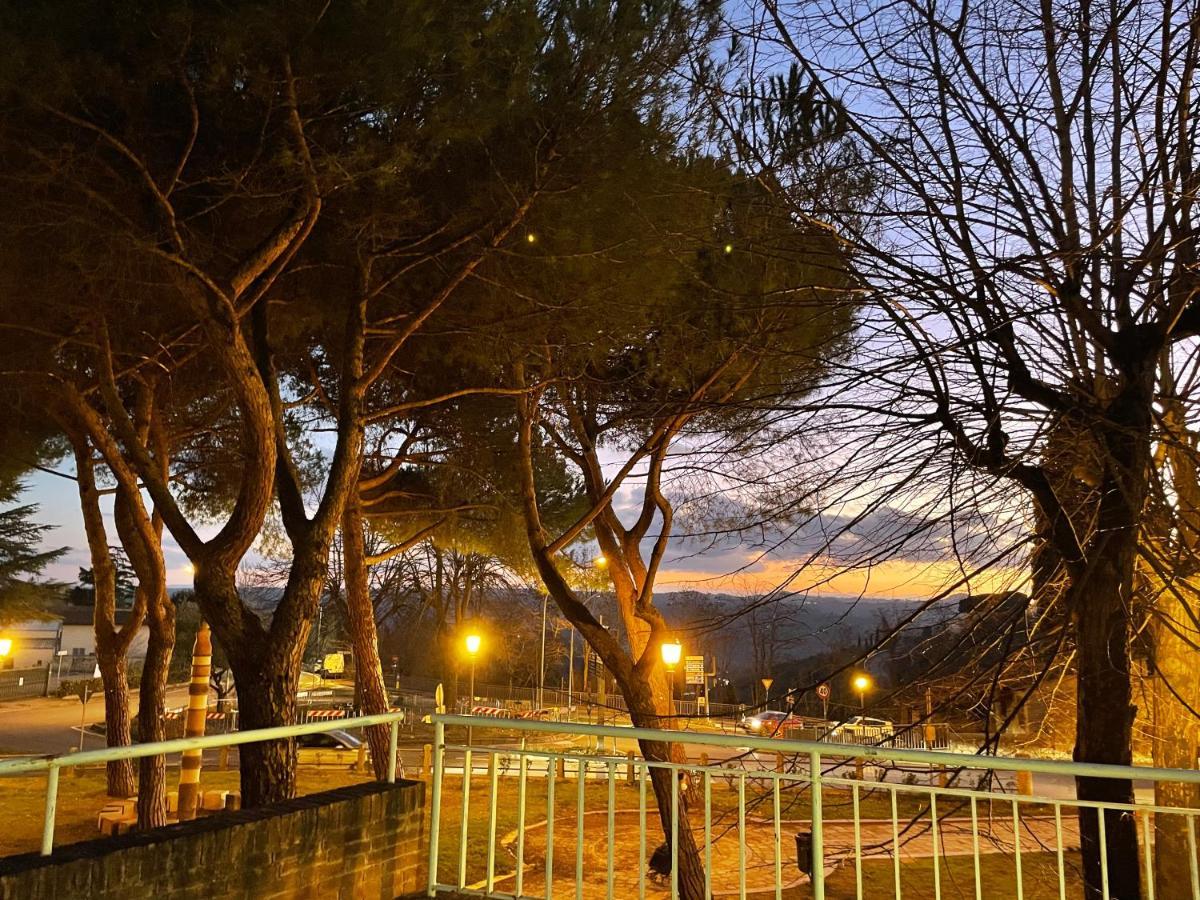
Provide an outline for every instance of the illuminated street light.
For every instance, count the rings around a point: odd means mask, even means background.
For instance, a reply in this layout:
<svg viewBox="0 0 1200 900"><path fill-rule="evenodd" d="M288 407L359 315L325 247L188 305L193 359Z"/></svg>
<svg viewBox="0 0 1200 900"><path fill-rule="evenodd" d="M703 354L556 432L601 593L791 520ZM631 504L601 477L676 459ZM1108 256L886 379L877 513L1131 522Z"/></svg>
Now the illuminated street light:
<svg viewBox="0 0 1200 900"><path fill-rule="evenodd" d="M860 708L865 709L865 692L872 687L872 679L866 673L860 673L853 678L852 685L859 695L860 699Z"/></svg>
<svg viewBox="0 0 1200 900"><path fill-rule="evenodd" d="M0 658L9 656L12 650L12 640L8 638L0 638Z"/></svg>
<svg viewBox="0 0 1200 900"><path fill-rule="evenodd" d="M602 554L597 556L594 560L594 564L597 568L601 569L605 569L607 567L608 563L607 557Z"/></svg>
<svg viewBox="0 0 1200 900"><path fill-rule="evenodd" d="M672 641L661 644L661 653L662 659L668 670L670 692L671 710L674 714L674 689L675 685L674 672L682 657L682 646L677 638Z"/></svg>
<svg viewBox="0 0 1200 900"><path fill-rule="evenodd" d="M477 656L481 648L482 636L476 632L469 632L465 638L465 648L470 660L470 706L469 713L473 711L475 700L475 669ZM468 726L467 733L467 745L472 744L472 729Z"/></svg>
<svg viewBox="0 0 1200 900"><path fill-rule="evenodd" d="M661 650L662 658L668 669L672 673L682 658L682 645L676 638L673 642L664 642L661 646Z"/></svg>

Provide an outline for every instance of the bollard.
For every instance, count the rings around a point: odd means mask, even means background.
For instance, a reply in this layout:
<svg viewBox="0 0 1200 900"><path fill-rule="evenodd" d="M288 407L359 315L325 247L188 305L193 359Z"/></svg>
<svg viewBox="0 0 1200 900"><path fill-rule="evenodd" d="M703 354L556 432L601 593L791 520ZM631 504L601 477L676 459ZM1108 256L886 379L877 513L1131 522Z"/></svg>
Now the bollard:
<svg viewBox="0 0 1200 900"><path fill-rule="evenodd" d="M855 758L854 762L855 766L855 779L860 781L864 780L864 762L863 758Z"/></svg>
<svg viewBox="0 0 1200 900"><path fill-rule="evenodd" d="M229 746L223 746L219 748L219 755L218 764L219 770L223 771L228 769L229 753Z"/></svg>
<svg viewBox="0 0 1200 900"><path fill-rule="evenodd" d="M431 778L432 769L433 749L432 743L423 745L422 772L423 777L427 779Z"/></svg>
<svg viewBox="0 0 1200 900"><path fill-rule="evenodd" d="M565 760L562 756L556 759L556 777L559 781L565 779Z"/></svg>
<svg viewBox="0 0 1200 900"><path fill-rule="evenodd" d="M366 758L368 746L365 742L358 747L355 765L355 771L361 773L366 772Z"/></svg>
<svg viewBox="0 0 1200 900"><path fill-rule="evenodd" d="M776 752L776 762L775 769L777 773L783 773L785 768L785 758L783 752Z"/></svg>
<svg viewBox="0 0 1200 900"><path fill-rule="evenodd" d="M626 752L627 761L628 759L626 770L626 780L628 784L633 785L635 782L635 768L634 763L635 753L632 749Z"/></svg>

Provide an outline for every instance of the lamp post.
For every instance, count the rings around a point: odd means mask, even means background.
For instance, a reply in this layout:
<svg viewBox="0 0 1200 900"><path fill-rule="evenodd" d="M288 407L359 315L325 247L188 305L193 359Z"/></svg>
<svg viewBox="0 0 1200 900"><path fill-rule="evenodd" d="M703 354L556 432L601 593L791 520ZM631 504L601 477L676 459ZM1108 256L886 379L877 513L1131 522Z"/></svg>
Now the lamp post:
<svg viewBox="0 0 1200 900"><path fill-rule="evenodd" d="M477 655L481 647L482 639L477 632L469 632L465 639L465 648L470 660L470 671L469 688L470 706L473 710L475 695L475 668ZM467 736L467 745L470 746L472 742L472 729L468 725Z"/></svg>
<svg viewBox="0 0 1200 900"><path fill-rule="evenodd" d="M545 663L546 647L547 613L548 595L548 591L543 593L542 612L541 641L540 669L539 674L539 684L537 702L538 709L545 709L544 698Z"/></svg>
<svg viewBox="0 0 1200 900"><path fill-rule="evenodd" d="M859 696L860 700L860 709L865 710L865 693L872 685L872 679L866 673L859 673L853 679L852 684Z"/></svg>
<svg viewBox="0 0 1200 900"><path fill-rule="evenodd" d="M677 638L661 644L661 651L662 659L667 668L669 680L671 711L674 716L674 675L675 669L682 657L682 646Z"/></svg>

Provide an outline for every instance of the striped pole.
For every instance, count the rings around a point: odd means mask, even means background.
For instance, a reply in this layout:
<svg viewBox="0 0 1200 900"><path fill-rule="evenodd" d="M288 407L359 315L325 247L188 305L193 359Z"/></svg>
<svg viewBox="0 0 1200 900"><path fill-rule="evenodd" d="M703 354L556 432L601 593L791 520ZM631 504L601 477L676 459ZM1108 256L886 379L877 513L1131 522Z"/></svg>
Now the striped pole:
<svg viewBox="0 0 1200 900"><path fill-rule="evenodd" d="M212 648L209 627L202 620L193 649L192 666L185 731L185 737L202 737L205 731ZM178 799L179 821L195 819L198 807L200 771L202 759L202 750L187 750L182 753Z"/></svg>

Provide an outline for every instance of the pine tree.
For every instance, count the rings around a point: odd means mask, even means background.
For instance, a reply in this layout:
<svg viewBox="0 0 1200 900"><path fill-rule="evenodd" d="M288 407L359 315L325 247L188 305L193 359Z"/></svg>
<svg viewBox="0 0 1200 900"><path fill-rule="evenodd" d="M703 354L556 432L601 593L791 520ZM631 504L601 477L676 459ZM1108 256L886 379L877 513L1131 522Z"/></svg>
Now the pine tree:
<svg viewBox="0 0 1200 900"><path fill-rule="evenodd" d="M51 599L60 586L40 578L46 567L57 560L66 552L66 548L48 549L44 547L45 536L54 526L37 523L38 504L19 504L18 499L27 487L17 478L0 479L0 617L13 620L37 611Z"/></svg>

